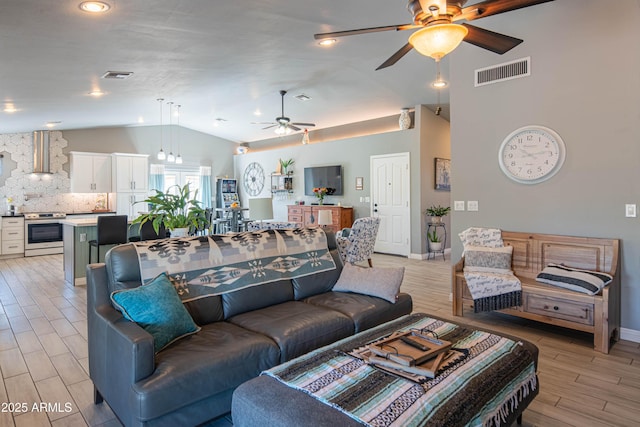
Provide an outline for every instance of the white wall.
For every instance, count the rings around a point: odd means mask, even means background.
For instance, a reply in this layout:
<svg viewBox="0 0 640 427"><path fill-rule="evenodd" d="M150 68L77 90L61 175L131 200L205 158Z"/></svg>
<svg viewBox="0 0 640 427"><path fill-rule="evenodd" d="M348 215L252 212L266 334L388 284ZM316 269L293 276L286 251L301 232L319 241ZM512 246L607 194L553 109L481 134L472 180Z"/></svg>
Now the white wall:
<svg viewBox="0 0 640 427"><path fill-rule="evenodd" d="M470 226L487 226L509 230L621 239L622 326L640 331L640 218L625 218L625 203L640 204L640 101L640 4L634 0L616 0L614 16L604 17L602 1L584 0L579 2L555 1L507 14L520 14L527 19L486 18L477 24L495 31L523 38L525 42L505 55L499 56L464 43L450 58L451 104L452 200L479 200L479 212L453 212L452 229L454 234ZM553 178L539 185L522 185L507 179L498 166L498 149L502 141L512 130L528 124L538 124L552 128L560 134L566 144L567 156L563 167ZM473 70L531 55L531 76L477 88L473 88ZM456 238L452 250L452 260L459 259L462 247Z"/></svg>

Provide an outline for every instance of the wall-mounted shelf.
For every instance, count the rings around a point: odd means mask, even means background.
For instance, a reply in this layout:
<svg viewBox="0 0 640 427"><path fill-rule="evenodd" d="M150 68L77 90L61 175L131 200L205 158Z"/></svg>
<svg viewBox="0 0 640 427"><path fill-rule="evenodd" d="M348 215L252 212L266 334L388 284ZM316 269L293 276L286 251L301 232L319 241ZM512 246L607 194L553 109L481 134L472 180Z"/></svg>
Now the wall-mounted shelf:
<svg viewBox="0 0 640 427"><path fill-rule="evenodd" d="M283 175L281 174L271 174L271 193L281 193L283 192L288 193L293 193L293 176L290 174Z"/></svg>

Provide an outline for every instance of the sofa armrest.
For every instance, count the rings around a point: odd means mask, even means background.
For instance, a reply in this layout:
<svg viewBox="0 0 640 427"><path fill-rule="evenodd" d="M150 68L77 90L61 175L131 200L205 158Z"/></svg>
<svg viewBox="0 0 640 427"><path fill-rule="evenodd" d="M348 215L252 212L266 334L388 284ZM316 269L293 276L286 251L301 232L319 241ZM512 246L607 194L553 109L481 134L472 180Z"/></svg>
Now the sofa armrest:
<svg viewBox="0 0 640 427"><path fill-rule="evenodd" d="M127 320L111 304L108 291L106 270L104 264L89 264L87 268L87 301L89 364L90 376L96 388L102 396L106 398L110 405L116 406L114 400L126 398L128 394L122 391L130 389L132 384L150 375L155 370L153 337L147 332L135 323Z"/></svg>

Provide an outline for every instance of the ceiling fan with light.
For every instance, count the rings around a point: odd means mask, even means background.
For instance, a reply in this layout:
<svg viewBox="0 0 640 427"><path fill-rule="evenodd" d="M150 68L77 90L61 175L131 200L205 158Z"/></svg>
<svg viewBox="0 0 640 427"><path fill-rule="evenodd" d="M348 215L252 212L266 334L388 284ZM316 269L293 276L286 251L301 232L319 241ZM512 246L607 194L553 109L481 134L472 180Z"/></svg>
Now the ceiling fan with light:
<svg viewBox="0 0 640 427"><path fill-rule="evenodd" d="M421 54L431 57L437 61L455 49L463 41L499 54L504 54L522 42L523 40L477 27L466 23L462 24L453 23L462 20L469 21L547 2L554 0L487 0L465 7L466 0L409 0L407 8L413 17L413 23L316 34L313 37L318 40L361 34L394 30L398 31L421 28L411 35L407 43L377 68L379 70L393 65L410 51L415 48Z"/></svg>
<svg viewBox="0 0 640 427"><path fill-rule="evenodd" d="M288 91L282 90L280 91L281 99L281 116L275 118L275 122L254 122L251 124L266 124L271 125L262 129L268 129L276 127L275 133L281 135L289 134L293 131L298 131L303 130L297 126L308 127L313 127L316 125L313 123L309 123L291 122L290 118L284 115L284 97Z"/></svg>

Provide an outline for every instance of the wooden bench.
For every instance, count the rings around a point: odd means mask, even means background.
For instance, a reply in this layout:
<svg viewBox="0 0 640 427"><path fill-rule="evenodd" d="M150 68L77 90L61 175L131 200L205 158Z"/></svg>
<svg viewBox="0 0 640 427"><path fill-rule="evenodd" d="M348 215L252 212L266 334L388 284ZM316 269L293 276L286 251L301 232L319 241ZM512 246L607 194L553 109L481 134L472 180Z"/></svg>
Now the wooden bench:
<svg viewBox="0 0 640 427"><path fill-rule="evenodd" d="M500 311L512 315L594 334L594 350L604 353L609 353L611 339L618 340L620 325L620 277L618 273L619 255L619 239L591 238L503 231L502 236L505 245L513 246L512 268L522 283L522 306ZM593 296L537 282L535 278L542 269L550 263L563 264L570 267L605 272L611 274L615 279L598 294ZM473 309L473 301L463 274L464 256L453 267L452 288L453 298L453 315L463 316L464 307Z"/></svg>

